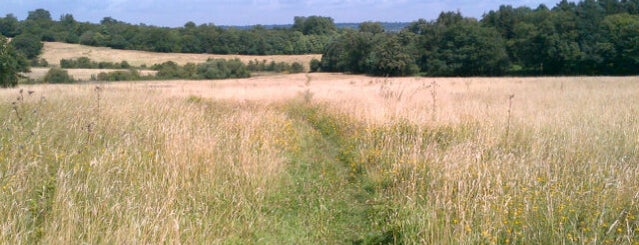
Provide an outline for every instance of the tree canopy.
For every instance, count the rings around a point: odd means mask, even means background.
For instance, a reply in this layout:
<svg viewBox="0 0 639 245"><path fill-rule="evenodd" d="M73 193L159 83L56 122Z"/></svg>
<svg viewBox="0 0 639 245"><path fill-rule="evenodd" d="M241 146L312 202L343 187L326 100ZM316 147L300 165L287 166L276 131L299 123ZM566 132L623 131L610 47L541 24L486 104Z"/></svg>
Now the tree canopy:
<svg viewBox="0 0 639 245"><path fill-rule="evenodd" d="M464 17L458 12L442 12L434 22L421 19L408 24L400 33L392 33L383 38L389 40L379 41L380 30L372 23L363 23L360 28L361 33L342 32L327 45L322 62L322 70L383 75L409 75L415 72L399 73L386 71L401 59L410 63L414 61L423 75L434 76L488 76L513 75L639 75L639 10L636 1L607 0L603 1L587 0L575 3L563 0L551 9L541 4L535 9L502 5L498 10L490 11L480 20ZM393 39L401 41L401 45L391 45ZM377 59L377 57L395 57L388 59Z"/></svg>
<svg viewBox="0 0 639 245"><path fill-rule="evenodd" d="M10 42L5 37L0 35L0 87L12 87L17 85L18 80L20 77L20 72L25 72L29 71L28 64L26 60L20 53L15 50Z"/></svg>

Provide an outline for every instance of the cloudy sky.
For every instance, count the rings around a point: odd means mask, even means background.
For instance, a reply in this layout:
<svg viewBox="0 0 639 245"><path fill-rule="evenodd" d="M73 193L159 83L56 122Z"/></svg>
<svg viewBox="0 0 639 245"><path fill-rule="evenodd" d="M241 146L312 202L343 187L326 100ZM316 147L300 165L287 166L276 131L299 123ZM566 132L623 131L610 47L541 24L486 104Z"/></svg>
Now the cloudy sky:
<svg viewBox="0 0 639 245"><path fill-rule="evenodd" d="M465 16L480 18L486 12L497 9L499 5L505 4L515 6L528 6L533 8L543 3L552 8L559 0L399 0L212 0L28 0L0 0L0 17L12 13L21 20L25 19L29 11L41 8L50 11L53 19L57 20L63 14L71 14L79 21L98 22L104 17L111 17L118 20L134 24L144 23L149 25L178 27L191 20L197 24L212 23L218 25L290 24L292 24L294 16L305 16L316 15L332 17L337 22L387 21L392 22L404 22L416 20L422 18L429 20L435 19L440 12L458 10Z"/></svg>

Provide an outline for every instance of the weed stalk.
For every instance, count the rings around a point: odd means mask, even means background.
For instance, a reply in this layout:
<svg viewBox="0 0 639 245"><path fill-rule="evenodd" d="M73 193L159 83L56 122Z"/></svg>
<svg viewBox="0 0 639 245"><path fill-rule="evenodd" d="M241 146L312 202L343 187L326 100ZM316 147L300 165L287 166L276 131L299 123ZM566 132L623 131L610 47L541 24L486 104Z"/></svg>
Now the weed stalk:
<svg viewBox="0 0 639 245"><path fill-rule="evenodd" d="M437 119L437 89L438 85L436 81L433 81L430 86L431 88L432 107L431 116L432 121L435 122Z"/></svg>
<svg viewBox="0 0 639 245"><path fill-rule="evenodd" d="M505 136L506 140L508 140L510 127L511 119L512 106L513 100L515 95L514 94L510 94L512 95L509 95L509 102L507 114L507 124Z"/></svg>
<svg viewBox="0 0 639 245"><path fill-rule="evenodd" d="M95 87L96 95L97 93L96 106L96 117L99 122L100 114L100 107L101 93L102 89L99 85Z"/></svg>
<svg viewBox="0 0 639 245"><path fill-rule="evenodd" d="M19 112L17 103L16 102L12 102L12 107L19 121L22 121L22 117L21 117Z"/></svg>

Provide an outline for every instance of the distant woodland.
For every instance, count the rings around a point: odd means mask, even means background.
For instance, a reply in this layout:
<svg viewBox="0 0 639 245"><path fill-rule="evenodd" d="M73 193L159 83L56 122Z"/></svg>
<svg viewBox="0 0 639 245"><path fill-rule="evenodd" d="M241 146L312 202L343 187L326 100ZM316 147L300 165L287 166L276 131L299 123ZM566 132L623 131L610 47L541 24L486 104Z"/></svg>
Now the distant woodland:
<svg viewBox="0 0 639 245"><path fill-rule="evenodd" d="M39 9L30 12L25 20L19 20L11 13L0 19L0 35L13 38L11 44L28 59L36 59L42 46L41 41L54 41L115 48L161 52L268 55L281 54L287 55L317 53L323 54L322 60L311 63L312 71L360 73L381 76L406 76L410 75L443 76L561 75L637 75L639 70L639 0L590 0L574 2L564 0L551 7L541 5L535 8L504 5L497 10L489 11L480 19L464 17L460 12L442 12L436 20L419 19L406 25L403 29L388 31L380 22L364 22L353 28L338 28L332 18L319 16L295 17L293 25L282 27L267 27L258 25L247 28L235 28L189 22L178 28L172 28L126 23L107 16L99 23L77 22L71 14L64 14L55 21L47 10Z"/></svg>

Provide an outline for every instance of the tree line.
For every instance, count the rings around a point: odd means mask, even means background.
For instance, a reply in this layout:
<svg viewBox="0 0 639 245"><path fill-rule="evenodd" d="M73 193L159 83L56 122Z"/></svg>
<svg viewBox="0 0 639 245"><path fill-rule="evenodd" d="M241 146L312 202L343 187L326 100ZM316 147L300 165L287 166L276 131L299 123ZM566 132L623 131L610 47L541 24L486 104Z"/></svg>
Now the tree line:
<svg viewBox="0 0 639 245"><path fill-rule="evenodd" d="M123 22L110 17L103 18L99 24L84 22L79 22L70 14L64 14L57 21L52 19L51 15L47 10L39 9L30 12L25 20L20 21L11 13L0 19L0 34L5 36L18 38L25 37L31 40L64 42L95 46L103 46L118 49L125 49L163 52L262 55L298 54L321 53L329 38L338 30L331 18L318 16L302 17L296 17L294 25L289 28L282 28L268 29L258 25L246 30L219 27L212 24L205 24L197 25L192 22L187 22L183 27L173 28L150 26L143 24L135 25Z"/></svg>
<svg viewBox="0 0 639 245"><path fill-rule="evenodd" d="M398 33L386 33L375 23L361 23L359 30L343 30L326 46L321 63L321 70L370 74L374 75L395 76L420 74L430 76L490 76L515 75L639 75L639 0L587 0L575 3L564 0L551 9L544 5L534 8L503 5L497 10L490 11L479 20L462 16L460 12L442 12L435 21L418 20L411 23Z"/></svg>

